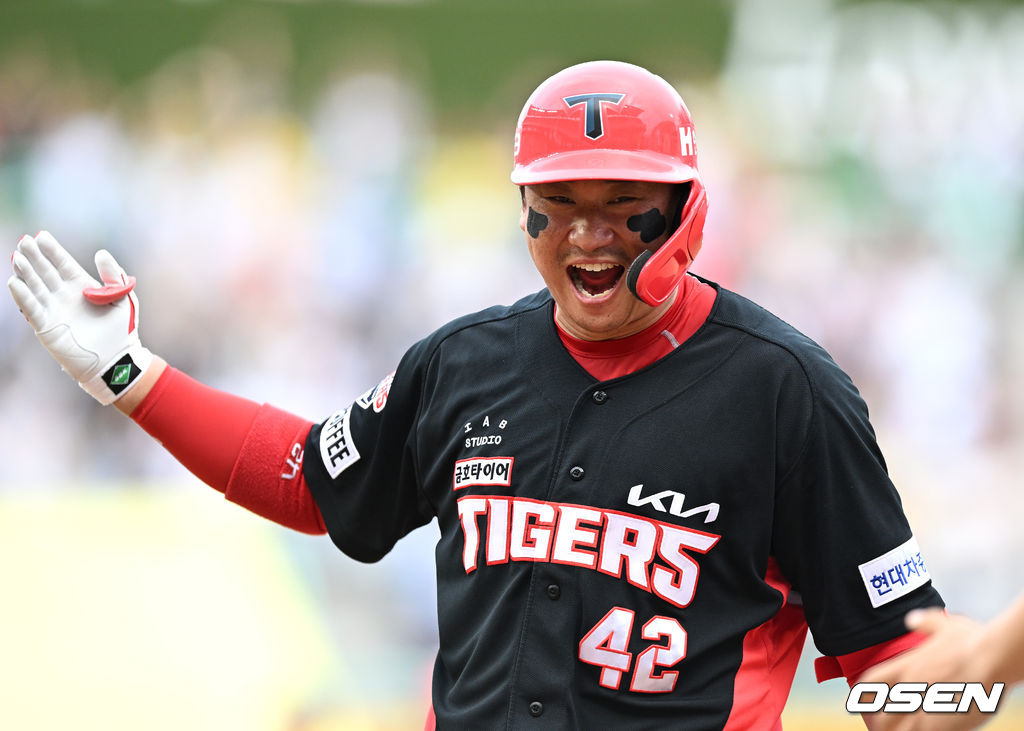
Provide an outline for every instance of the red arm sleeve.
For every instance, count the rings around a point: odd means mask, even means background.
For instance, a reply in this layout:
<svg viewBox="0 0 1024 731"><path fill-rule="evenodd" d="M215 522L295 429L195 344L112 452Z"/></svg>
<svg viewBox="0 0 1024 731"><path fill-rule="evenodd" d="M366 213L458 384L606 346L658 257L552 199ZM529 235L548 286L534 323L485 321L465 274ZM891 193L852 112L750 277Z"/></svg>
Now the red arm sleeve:
<svg viewBox="0 0 1024 731"><path fill-rule="evenodd" d="M870 667L911 649L927 639L927 635L920 632L910 632L890 640L849 654L836 657L826 656L816 658L814 663L817 681L820 683L830 679L845 676L849 685L854 685L860 676Z"/></svg>
<svg viewBox="0 0 1024 731"><path fill-rule="evenodd" d="M263 405L205 386L172 367L167 368L131 415L132 419L157 440L189 470L207 484L224 493L228 499L282 525L307 533L322 534L326 532L322 517L302 476L301 464L305 439L313 423L268 405Z"/></svg>

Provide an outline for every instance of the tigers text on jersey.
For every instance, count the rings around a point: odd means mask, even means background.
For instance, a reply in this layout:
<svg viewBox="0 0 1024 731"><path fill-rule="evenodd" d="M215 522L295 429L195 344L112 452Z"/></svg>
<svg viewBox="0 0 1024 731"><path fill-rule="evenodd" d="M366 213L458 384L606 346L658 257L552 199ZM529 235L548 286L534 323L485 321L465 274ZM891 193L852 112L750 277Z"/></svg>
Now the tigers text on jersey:
<svg viewBox="0 0 1024 731"><path fill-rule="evenodd" d="M456 320L412 347L387 381L311 430L304 472L334 543L356 560L377 561L405 534L437 517L441 536L436 549L440 646L433 677L433 704L439 728L772 728L779 719L808 623L818 648L827 655L848 654L903 634L903 615L912 607L942 605L919 564L916 585L888 594L870 571L891 572L915 545L856 388L820 347L763 309L721 288L705 326L669 355L630 375L598 383L563 348L553 322L553 303L547 292Z"/></svg>

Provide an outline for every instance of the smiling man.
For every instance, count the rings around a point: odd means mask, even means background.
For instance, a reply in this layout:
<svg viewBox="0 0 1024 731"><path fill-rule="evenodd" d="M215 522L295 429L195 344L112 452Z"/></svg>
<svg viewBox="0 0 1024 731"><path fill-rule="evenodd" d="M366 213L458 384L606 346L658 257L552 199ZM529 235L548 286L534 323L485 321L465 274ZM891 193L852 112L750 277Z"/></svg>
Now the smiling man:
<svg viewBox="0 0 1024 731"><path fill-rule="evenodd" d="M669 184L637 181L578 180L531 185L525 188L521 226L529 235L528 245L532 259L557 304L555 319L566 333L585 340L599 340L625 337L645 329L660 319L675 298L674 290L663 303L653 306L644 303L628 290L625 273L642 253L657 250L668 237L665 210L678 209L686 191L676 190Z"/></svg>
<svg viewBox="0 0 1024 731"><path fill-rule="evenodd" d="M819 650L819 676L857 678L865 669L919 642L903 628L907 610L942 605L887 473L862 400L849 378L818 345L750 301L687 272L701 244L707 205L691 117L676 91L658 76L631 64L601 61L572 66L547 79L528 100L517 125L512 180L521 189L520 227L546 288L508 307L495 307L457 319L412 346L391 374L317 423L203 386L141 346L135 283L105 251L96 256L97 282L46 232L19 241L8 286L45 347L92 396L127 413L204 481L240 505L298 531L328 534L341 551L360 561L377 561L411 530L437 519L441 536L436 549L439 638L429 722L443 728L777 729L809 625Z"/></svg>

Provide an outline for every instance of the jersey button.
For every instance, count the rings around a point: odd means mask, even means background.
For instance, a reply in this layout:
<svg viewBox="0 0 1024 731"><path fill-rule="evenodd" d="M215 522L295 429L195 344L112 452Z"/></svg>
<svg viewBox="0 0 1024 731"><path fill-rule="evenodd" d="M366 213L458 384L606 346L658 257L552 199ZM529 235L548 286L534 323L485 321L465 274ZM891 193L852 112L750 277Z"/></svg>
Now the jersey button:
<svg viewBox="0 0 1024 731"><path fill-rule="evenodd" d="M582 479L584 475L584 469L578 465L573 467L569 470L569 474L572 479L578 481Z"/></svg>
<svg viewBox="0 0 1024 731"><path fill-rule="evenodd" d="M556 584L551 584L546 587L546 593L548 597L552 600L556 600L560 598L560 587Z"/></svg>
<svg viewBox="0 0 1024 731"><path fill-rule="evenodd" d="M592 393L592 399L594 403L600 405L606 402L608 398L608 394L602 390L598 390Z"/></svg>
<svg viewBox="0 0 1024 731"><path fill-rule="evenodd" d="M538 717L543 714L544 708L542 703L538 701L534 701L529 704L529 712L531 716Z"/></svg>

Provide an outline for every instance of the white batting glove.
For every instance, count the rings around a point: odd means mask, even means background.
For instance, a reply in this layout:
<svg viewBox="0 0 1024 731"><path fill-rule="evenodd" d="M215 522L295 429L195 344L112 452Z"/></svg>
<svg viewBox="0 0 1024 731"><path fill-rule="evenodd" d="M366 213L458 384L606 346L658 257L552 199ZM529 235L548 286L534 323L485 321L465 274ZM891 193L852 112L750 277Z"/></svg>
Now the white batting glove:
<svg viewBox="0 0 1024 731"><path fill-rule="evenodd" d="M86 391L104 405L114 402L134 385L152 362L152 353L141 345L138 334L139 304L134 291L135 279L125 274L109 252L101 250L95 254L95 264L102 283L97 281L46 231L33 236L24 236L18 243L12 262L15 274L7 282L15 302L35 331L37 337L61 366Z"/></svg>

